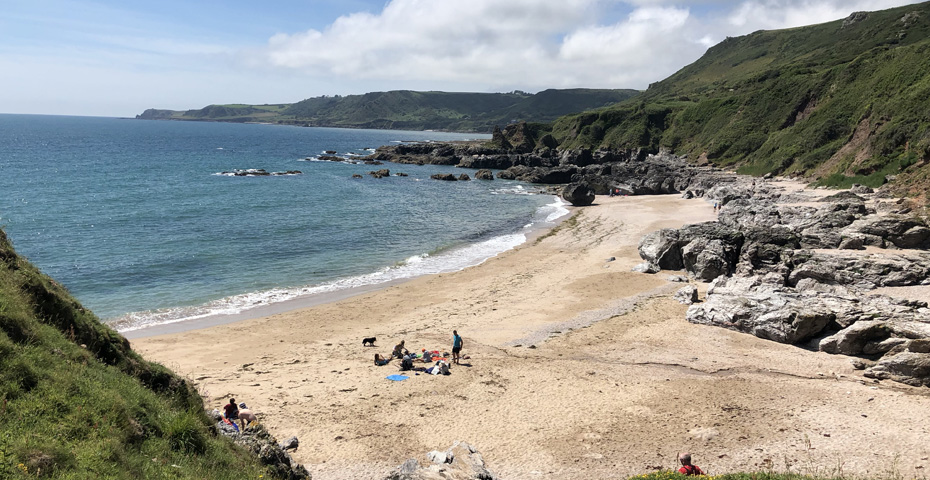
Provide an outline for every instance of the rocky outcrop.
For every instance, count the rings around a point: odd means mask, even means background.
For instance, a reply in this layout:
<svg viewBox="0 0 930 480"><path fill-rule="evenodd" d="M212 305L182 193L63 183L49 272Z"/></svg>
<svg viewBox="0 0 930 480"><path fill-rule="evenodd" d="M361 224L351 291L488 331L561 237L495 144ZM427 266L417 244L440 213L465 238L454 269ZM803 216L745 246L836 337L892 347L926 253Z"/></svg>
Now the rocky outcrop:
<svg viewBox="0 0 930 480"><path fill-rule="evenodd" d="M464 442L456 441L447 451L431 451L426 456L427 463L423 465L416 459L409 459L392 473L385 477L385 480L497 480L497 477L486 468L483 458L474 447Z"/></svg>
<svg viewBox="0 0 930 480"><path fill-rule="evenodd" d="M229 438L236 444L244 448L258 457L263 464L267 466L274 478L285 480L311 480L312 476L304 466L296 463L290 455L262 425L254 422L241 431L223 421L222 415L214 411L208 414L214 419L217 432ZM290 445L296 444L296 438L294 438Z"/></svg>
<svg viewBox="0 0 930 480"><path fill-rule="evenodd" d="M926 252L930 229L920 218L869 206L861 195L871 195L866 188L835 194L814 203L798 194L784 194L770 188L764 182L736 177L734 181L708 187L702 194L723 206L717 221L652 232L640 241L639 252L645 263L633 270L653 273L662 270L685 270L691 278L711 282L704 302L691 305L686 315L689 322L723 327L783 343L806 344L828 353L861 357L866 376L917 385L930 385L930 329L930 311L927 304L866 293L878 287L930 285L930 253ZM864 245L889 249L881 253L860 253Z"/></svg>
<svg viewBox="0 0 930 480"><path fill-rule="evenodd" d="M490 169L479 169L475 174L475 178L481 180L493 180L494 176Z"/></svg>
<svg viewBox="0 0 930 480"><path fill-rule="evenodd" d="M574 206L587 206L592 204L595 198L594 192L585 184L572 184L563 188L561 195L563 198Z"/></svg>
<svg viewBox="0 0 930 480"><path fill-rule="evenodd" d="M908 384L930 386L930 311L926 303L902 300L880 295L863 295L859 290L825 286L811 282L799 288L783 286L771 277L720 277L711 283L706 302L690 306L685 317L693 323L717 326L752 334L758 337L785 343L796 344L819 338L813 346L827 353L880 359L866 369L866 376L897 381Z"/></svg>
<svg viewBox="0 0 930 480"><path fill-rule="evenodd" d="M500 170L498 178L541 184L586 183L597 195L605 195L612 191L627 195L678 193L688 191L695 196L702 196L707 189L721 183L728 183L731 176L713 168L695 166L676 156L663 153L651 156L642 150L578 149L560 149L550 134L533 144L526 126L509 126L495 135L495 139L489 142L407 143L380 147L367 159L400 163L452 165L464 168Z"/></svg>
<svg viewBox="0 0 930 480"><path fill-rule="evenodd" d="M382 178L389 177L390 175L390 170L388 169L379 169L381 170L373 171L369 171L368 174L374 178Z"/></svg>
<svg viewBox="0 0 930 480"><path fill-rule="evenodd" d="M263 169L242 169L240 170L226 171L218 173L217 175L225 176L248 177L271 176L299 175L303 173L298 170L293 170L277 172L269 172Z"/></svg>

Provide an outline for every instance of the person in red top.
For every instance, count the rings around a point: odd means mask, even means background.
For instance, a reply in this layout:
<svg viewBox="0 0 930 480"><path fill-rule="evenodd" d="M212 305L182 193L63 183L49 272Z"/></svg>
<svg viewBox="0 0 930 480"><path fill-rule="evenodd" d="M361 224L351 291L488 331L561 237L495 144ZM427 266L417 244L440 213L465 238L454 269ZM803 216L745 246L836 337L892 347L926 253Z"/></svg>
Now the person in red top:
<svg viewBox="0 0 930 480"><path fill-rule="evenodd" d="M234 398L230 398L228 404L224 406L224 414L226 418L231 421L238 419L239 410Z"/></svg>
<svg viewBox="0 0 930 480"><path fill-rule="evenodd" d="M681 453L679 456L679 461L682 465L678 472L685 475L706 475L697 465L692 465L691 460L691 453Z"/></svg>

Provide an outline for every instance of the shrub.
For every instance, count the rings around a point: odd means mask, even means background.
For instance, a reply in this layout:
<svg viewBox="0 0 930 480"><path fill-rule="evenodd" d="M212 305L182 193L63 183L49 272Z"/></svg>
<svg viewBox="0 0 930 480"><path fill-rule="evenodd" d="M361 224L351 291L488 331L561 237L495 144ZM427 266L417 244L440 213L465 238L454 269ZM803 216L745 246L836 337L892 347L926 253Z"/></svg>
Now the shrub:
<svg viewBox="0 0 930 480"><path fill-rule="evenodd" d="M171 447L177 451L182 451L190 453L202 454L206 449L207 442L205 428L200 422L197 415L193 413L184 413L176 416L169 421L165 433Z"/></svg>

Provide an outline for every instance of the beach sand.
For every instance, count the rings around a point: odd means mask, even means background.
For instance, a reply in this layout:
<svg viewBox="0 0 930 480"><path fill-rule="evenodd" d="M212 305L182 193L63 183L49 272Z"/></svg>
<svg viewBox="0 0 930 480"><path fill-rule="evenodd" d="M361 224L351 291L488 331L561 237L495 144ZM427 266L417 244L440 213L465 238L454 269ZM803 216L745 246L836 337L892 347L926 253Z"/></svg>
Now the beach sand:
<svg viewBox="0 0 930 480"><path fill-rule="evenodd" d="M687 307L670 298L682 284L667 281L671 271L653 275L633 273L639 239L652 230L714 219L712 203L672 196L598 197L596 205L579 209L556 229L475 267L458 272L425 277L328 304L210 328L131 341L139 352L193 379L210 406L220 407L230 395L247 404L280 441L297 434L301 446L294 455L319 480L352 478L379 479L411 457L425 461L426 451L447 449L456 439L468 442L481 452L490 470L505 479L624 478L662 468L675 468L677 452L692 451L695 463L709 473L769 470L827 475L844 474L925 479L930 468L930 429L924 417L930 409L930 390L868 379L852 368L850 359L772 342L719 328L690 324L683 318ZM384 378L397 372L398 362L375 368L373 353L387 354L402 338L409 349L450 350L453 328L464 337L465 366L453 366L451 376L412 375L399 383ZM377 348L362 347L362 338L377 336ZM698 284L702 299L707 285Z"/></svg>

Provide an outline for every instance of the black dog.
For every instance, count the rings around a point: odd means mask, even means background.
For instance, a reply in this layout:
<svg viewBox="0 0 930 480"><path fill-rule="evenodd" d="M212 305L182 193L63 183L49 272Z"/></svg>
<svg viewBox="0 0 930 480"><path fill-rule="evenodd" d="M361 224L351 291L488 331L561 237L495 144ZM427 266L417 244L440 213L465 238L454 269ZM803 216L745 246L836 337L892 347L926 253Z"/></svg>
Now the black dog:
<svg viewBox="0 0 930 480"><path fill-rule="evenodd" d="M363 338L363 346L375 346L376 337L371 337L367 338Z"/></svg>

